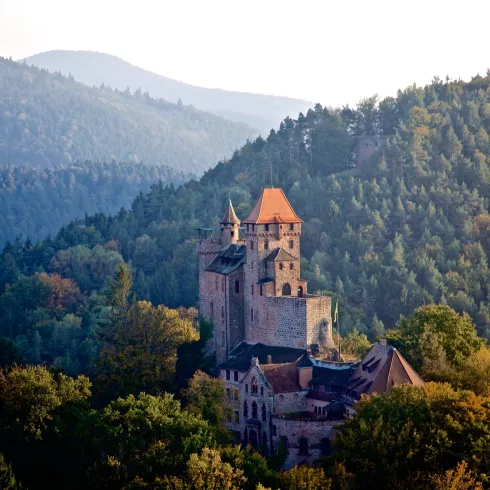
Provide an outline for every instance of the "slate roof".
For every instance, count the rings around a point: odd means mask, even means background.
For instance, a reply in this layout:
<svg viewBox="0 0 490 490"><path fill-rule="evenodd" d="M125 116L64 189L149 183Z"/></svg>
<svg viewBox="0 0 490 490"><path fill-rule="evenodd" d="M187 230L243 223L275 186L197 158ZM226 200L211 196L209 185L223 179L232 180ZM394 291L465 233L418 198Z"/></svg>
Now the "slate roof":
<svg viewBox="0 0 490 490"><path fill-rule="evenodd" d="M228 206L222 219L220 223L221 224L240 224L240 221L236 215L230 198L228 205Z"/></svg>
<svg viewBox="0 0 490 490"><path fill-rule="evenodd" d="M266 257L265 261L269 262L274 261L290 261L297 260L296 258L280 247L279 247L275 249Z"/></svg>
<svg viewBox="0 0 490 490"><path fill-rule="evenodd" d="M264 364L259 366L273 390L275 394L279 393L301 391L302 389L299 383L298 378L297 366L295 362L280 364Z"/></svg>
<svg viewBox="0 0 490 490"><path fill-rule="evenodd" d="M345 391L346 395L355 399L359 398L362 393L368 394L377 393L389 393L394 385L409 384L419 386L424 384L422 379L396 349L387 345L383 342L375 343L353 373Z"/></svg>
<svg viewBox="0 0 490 490"><path fill-rule="evenodd" d="M221 250L217 256L213 260L204 270L225 275L229 274L245 263L246 259L246 246L239 244L230 244L225 249Z"/></svg>
<svg viewBox="0 0 490 490"><path fill-rule="evenodd" d="M258 224L289 223L302 223L302 220L297 216L281 188L265 188L262 192L253 209L249 217L243 223Z"/></svg>
<svg viewBox="0 0 490 490"><path fill-rule="evenodd" d="M356 366L346 369L334 369L327 366L319 366L315 365L313 368L312 379L310 382L311 385L340 386L346 387L352 375L355 370Z"/></svg>
<svg viewBox="0 0 490 490"><path fill-rule="evenodd" d="M307 357L307 352L303 349L286 347L272 346L260 343L250 345L242 342L230 353L230 358L218 366L221 369L233 369L239 371L248 371L251 364L252 357L258 358L260 367L267 364L268 359L267 355L271 355L273 365L274 364L294 363L304 356Z"/></svg>

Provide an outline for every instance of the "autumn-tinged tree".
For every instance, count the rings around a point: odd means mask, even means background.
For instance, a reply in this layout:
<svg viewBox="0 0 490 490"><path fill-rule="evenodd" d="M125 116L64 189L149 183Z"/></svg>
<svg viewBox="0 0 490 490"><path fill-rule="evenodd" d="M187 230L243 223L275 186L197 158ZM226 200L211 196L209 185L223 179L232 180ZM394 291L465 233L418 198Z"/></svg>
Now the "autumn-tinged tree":
<svg viewBox="0 0 490 490"><path fill-rule="evenodd" d="M444 474L431 476L430 487L433 490L483 490L483 486L482 482L478 480L476 475L468 469L468 464L464 461L460 463L459 462L456 468L447 470Z"/></svg>
<svg viewBox="0 0 490 490"><path fill-rule="evenodd" d="M325 476L323 469L306 466L296 466L290 470L281 472L279 478L279 488L282 490L329 490L331 487L331 480Z"/></svg>
<svg viewBox="0 0 490 490"><path fill-rule="evenodd" d="M469 391L455 391L447 384L429 383L422 387L406 386L394 387L390 395L386 394L363 398L356 405L357 414L341 428L335 442L336 452L332 458L343 463L347 471L355 474L356 488L407 488L420 487L429 482L430 475L439 474L454 467L462 460L468 461L469 469L484 477L489 474L490 466L486 448L487 442L490 437L490 409L487 399L480 397Z"/></svg>
<svg viewBox="0 0 490 490"><path fill-rule="evenodd" d="M180 345L195 339L197 334L191 315L185 310L173 310L161 305L154 307L148 302L141 301L131 305L125 310L123 309L111 327L110 335L106 340L106 345L102 350L100 359L96 369L96 385L112 397L116 394L125 395L143 390L155 392L170 387L174 380L177 357L177 350ZM194 309L191 314L196 314Z"/></svg>
<svg viewBox="0 0 490 490"><path fill-rule="evenodd" d="M452 366L458 367L472 354L478 350L485 342L477 336L477 331L470 317L465 312L461 315L446 305L428 305L419 308L409 317L401 319L396 329L387 331L386 336L390 344L399 348L410 363L417 369L423 366L425 358L432 359L436 350L440 347L445 358Z"/></svg>
<svg viewBox="0 0 490 490"><path fill-rule="evenodd" d="M236 490L241 490L246 480L242 470L234 468L228 463L222 461L219 451L212 449L204 448L201 454L192 454L187 465L187 472L188 488L194 490L219 490L223 489Z"/></svg>
<svg viewBox="0 0 490 490"><path fill-rule="evenodd" d="M32 366L20 367L16 366L8 370L0 372L0 413L2 430L14 431L26 439L42 439L43 432L56 414L56 410L64 405L89 399L91 382L84 376L80 376L75 379L61 374L54 375L43 366Z"/></svg>

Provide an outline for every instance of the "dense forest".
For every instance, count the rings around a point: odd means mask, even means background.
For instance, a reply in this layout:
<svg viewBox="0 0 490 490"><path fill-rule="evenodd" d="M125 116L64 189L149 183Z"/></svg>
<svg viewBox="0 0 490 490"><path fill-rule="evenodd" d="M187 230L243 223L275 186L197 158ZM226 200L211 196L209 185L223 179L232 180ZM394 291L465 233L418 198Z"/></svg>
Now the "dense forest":
<svg viewBox="0 0 490 490"><path fill-rule="evenodd" d="M232 121L243 122L268 134L269 130L287 116L307 110L312 104L305 101L286 97L238 92L195 86L148 71L133 65L115 56L97 52L56 50L37 54L26 58L26 62L53 72L60 72L65 75L72 75L76 80L91 86L104 84L123 91L129 86L132 92L139 88L154 97L160 97L175 103L180 99L186 104L191 104L197 108L226 118Z"/></svg>
<svg viewBox="0 0 490 490"><path fill-rule="evenodd" d="M0 58L0 164L29 165L43 168L70 164L78 160L142 162L149 165L164 165L188 173L200 174L215 164L217 160L230 154L234 149L256 133L247 125L233 122L179 103L172 103L162 99L155 99L138 89L132 94L129 89L119 91L103 86L90 88L58 73L51 74L44 70Z"/></svg>
<svg viewBox="0 0 490 490"><path fill-rule="evenodd" d="M147 192L151 184L160 181L169 184L179 185L190 178L166 166L151 166L143 164L117 163L102 163L85 161L56 167L52 169L41 169L30 166L0 165L0 247L3 247L8 240L12 241L17 237L34 240L44 239L48 235L54 236L62 226L86 214L103 213L116 213L123 207L128 207L139 192Z"/></svg>
<svg viewBox="0 0 490 490"><path fill-rule="evenodd" d="M489 78L476 78L468 83L435 81L425 88L409 87L394 98L365 100L355 109L345 108L333 110L317 106L296 120L287 119L265 140L261 138L247 144L200 179L177 188L155 183L147 195L140 194L129 209L112 216L97 214L67 225L51 240L26 246L20 242L7 244L1 258L0 292L20 274L28 275L47 268L56 254L80 245L89 248L112 241L125 261L131 261L138 297L171 307L197 305L197 283L194 227L217 225L227 198L231 197L240 218L245 218L261 188L269 183L271 161L274 185L283 187L299 216L303 217L302 266L304 278L311 280L310 290L328 290L339 294L345 307L341 320L345 333L354 328L373 336L384 326L392 326L400 316L425 303L441 302L472 315L483 337L488 335L490 313L486 305L488 294L488 255L490 251L488 203L490 176L487 158L489 154L490 106ZM357 136L371 133L388 135L388 142L382 151L363 168L351 169Z"/></svg>
<svg viewBox="0 0 490 490"><path fill-rule="evenodd" d="M364 100L355 108L330 109L317 106L295 120L288 118L266 138L249 142L198 180L177 186L158 183L136 197L130 207L110 216L99 212L67 224L56 235L38 242L16 239L5 244L0 260L0 487L8 489L35 488L166 489L306 490L335 489L481 489L489 487L490 395L490 328L488 255L490 251L490 140L490 75L466 82L436 80L425 88L409 87L394 98ZM357 415L345 421L334 441L334 453L318 461L316 467L301 466L283 472L284 447L271 457L231 445L223 423L229 418L222 381L208 376L214 364L203 349L213 329L206 321L196 324L197 278L194 227L217 224L229 196L239 217L245 218L263 186L269 184L271 167L273 184L284 188L298 215L303 218L302 270L311 291L325 291L339 298L342 343L353 354L364 352L373 339L383 334L429 382L424 386L395 386L390 395L364 397L356 406ZM386 136L387 144L364 165L355 168L357 137L368 134Z"/></svg>

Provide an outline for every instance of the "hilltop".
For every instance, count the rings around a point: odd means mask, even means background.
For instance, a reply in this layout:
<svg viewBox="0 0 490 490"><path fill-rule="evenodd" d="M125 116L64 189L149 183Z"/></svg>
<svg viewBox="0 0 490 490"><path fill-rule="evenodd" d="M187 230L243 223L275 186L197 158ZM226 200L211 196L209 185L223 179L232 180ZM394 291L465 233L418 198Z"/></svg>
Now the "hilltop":
<svg viewBox="0 0 490 490"><path fill-rule="evenodd" d="M132 91L139 89L147 92L153 97L161 97L175 103L180 99L186 104L191 104L197 108L226 118L236 122L243 122L268 134L270 128L276 128L279 122L287 116L292 116L308 109L312 104L306 101L285 97L247 93L199 87L156 74L133 65L115 56L97 52L55 50L34 55L25 59L26 62L53 72L58 71L65 75L72 75L76 80L91 86L99 86L103 83L123 91L128 87Z"/></svg>
<svg viewBox="0 0 490 490"><path fill-rule="evenodd" d="M92 88L60 74L54 74L0 57L0 126L2 130L0 137L0 163L41 167L51 167L70 164L78 160L142 162L149 165L164 165L182 172L200 174L211 167L220 159L228 156L256 132L245 124L232 122L183 104L177 104L154 98L138 90L133 94L129 91L119 92L108 87Z"/></svg>

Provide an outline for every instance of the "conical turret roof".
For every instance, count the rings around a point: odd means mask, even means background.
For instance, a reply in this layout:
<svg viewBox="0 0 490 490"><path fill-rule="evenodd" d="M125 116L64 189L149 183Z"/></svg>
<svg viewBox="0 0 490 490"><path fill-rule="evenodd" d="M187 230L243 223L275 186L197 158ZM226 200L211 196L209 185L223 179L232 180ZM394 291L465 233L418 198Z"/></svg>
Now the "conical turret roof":
<svg viewBox="0 0 490 490"><path fill-rule="evenodd" d="M225 213L220 223L221 224L240 224L240 221L236 215L230 198L229 202Z"/></svg>

